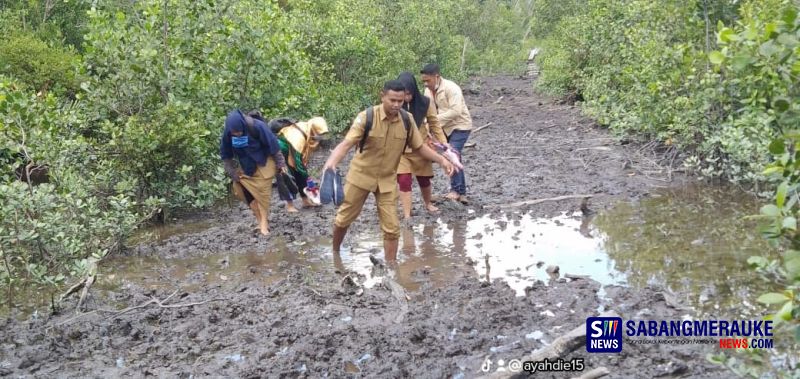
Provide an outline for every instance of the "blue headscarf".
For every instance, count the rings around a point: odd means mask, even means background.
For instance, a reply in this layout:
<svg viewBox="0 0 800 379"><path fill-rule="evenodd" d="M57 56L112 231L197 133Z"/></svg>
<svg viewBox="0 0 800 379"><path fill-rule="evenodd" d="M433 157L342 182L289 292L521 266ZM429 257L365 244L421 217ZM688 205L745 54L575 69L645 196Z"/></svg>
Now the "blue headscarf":
<svg viewBox="0 0 800 379"><path fill-rule="evenodd" d="M267 157L280 151L277 139L273 133L269 130L264 122L254 118L252 131L247 128L244 114L237 109L230 112L227 116L225 122L225 126L220 143L220 152L222 160L231 159L236 156L244 173L249 176L254 174L258 166L266 165ZM248 146L241 148L234 148L232 144L232 133L241 133L248 136Z"/></svg>

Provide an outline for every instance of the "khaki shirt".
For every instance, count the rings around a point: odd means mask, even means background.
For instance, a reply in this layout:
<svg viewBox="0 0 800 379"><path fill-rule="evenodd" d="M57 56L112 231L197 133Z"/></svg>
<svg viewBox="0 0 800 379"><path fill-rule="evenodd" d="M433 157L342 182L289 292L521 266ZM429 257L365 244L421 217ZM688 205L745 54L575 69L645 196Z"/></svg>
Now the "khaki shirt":
<svg viewBox="0 0 800 379"><path fill-rule="evenodd" d="M467 107L460 87L452 81L442 78L436 89L434 95L427 87L425 90L425 95L431 98L437 109L438 120L445 133L449 136L453 130L472 130L472 121L471 116Z"/></svg>
<svg viewBox="0 0 800 379"><path fill-rule="evenodd" d="M397 187L396 180L397 167L406 145L407 132L399 115L395 116L395 120L389 120L381 104L373 107L374 119L362 153L358 151L358 146L364 133L366 122L366 110L359 113L344 139L350 141L356 146L356 153L351 161L348 173L346 178L348 182L365 190L372 192L378 191L382 193L394 191ZM408 145L416 150L423 146L424 141L416 126L413 117L409 114L409 126Z"/></svg>

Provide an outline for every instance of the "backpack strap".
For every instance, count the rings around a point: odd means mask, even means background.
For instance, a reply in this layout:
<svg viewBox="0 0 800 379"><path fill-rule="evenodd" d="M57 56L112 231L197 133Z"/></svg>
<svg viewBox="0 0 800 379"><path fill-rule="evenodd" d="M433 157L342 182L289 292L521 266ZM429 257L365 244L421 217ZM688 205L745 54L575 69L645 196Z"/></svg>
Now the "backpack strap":
<svg viewBox="0 0 800 379"><path fill-rule="evenodd" d="M365 144L367 140L368 135L371 129L373 124L374 112L374 108L375 107L371 106L366 109L366 123L364 128L364 132L361 139L359 146L359 152L363 154L363 149Z"/></svg>
<svg viewBox="0 0 800 379"><path fill-rule="evenodd" d="M294 129L298 131L302 134L303 138L307 143L308 141L308 136L296 123L292 123L291 126L295 128Z"/></svg>
<svg viewBox="0 0 800 379"><path fill-rule="evenodd" d="M400 115L404 126L406 130L406 136L405 147L409 147L410 133L411 135L410 124L409 114L406 110L400 109Z"/></svg>
<svg viewBox="0 0 800 379"><path fill-rule="evenodd" d="M248 130L248 134L260 142L260 137L254 126L254 118L249 115L243 114L245 122L245 124Z"/></svg>
<svg viewBox="0 0 800 379"><path fill-rule="evenodd" d="M373 107L369 107L366 111L366 123L364 129L364 133L362 136L359 146L359 152L362 152L373 123L374 112ZM406 137L405 146L409 146L410 134L411 134L409 113L402 109L399 110L400 114L404 127L406 131Z"/></svg>

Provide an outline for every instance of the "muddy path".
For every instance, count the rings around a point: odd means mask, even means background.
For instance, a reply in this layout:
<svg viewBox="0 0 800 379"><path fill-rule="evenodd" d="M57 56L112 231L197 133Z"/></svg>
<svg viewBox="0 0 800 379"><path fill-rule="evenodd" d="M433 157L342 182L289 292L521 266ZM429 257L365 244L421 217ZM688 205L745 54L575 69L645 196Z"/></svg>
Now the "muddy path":
<svg viewBox="0 0 800 379"><path fill-rule="evenodd" d="M531 281L522 296L503 281L480 278L471 259L453 261L443 268L403 265L413 259L401 250L399 269L375 270L370 276L351 271L330 257L328 237L335 211L329 206L288 215L275 206L271 214L271 238L257 237L252 218L244 205L234 204L214 211L194 215L180 222L203 224L200 229L133 247L127 255L166 262L163 268L136 273L145 280L94 289L84 314L74 313L75 300L67 300L59 314L43 312L23 318L13 314L0 320L0 377L311 377L471 378L485 375L481 368L488 359L496 370L502 361L525 358L604 310L612 310L625 318L679 319L688 313L659 288L631 288L601 284L591 279L554 277L549 281ZM580 198L500 209L504 205L521 201L573 195L592 195L588 213L600 212L616 202L640 198L661 187L677 186L689 179L658 167L658 157L645 147L621 143L580 115L579 109L533 93L531 80L512 77L478 78L463 88L477 128L492 123L469 138L475 145L464 150L470 205L444 203L440 215L427 215L415 200L416 224L448 224L479 217L545 216L580 210ZM583 346L562 355L563 359L584 358L586 370L606 366L612 378L678 377L726 377L728 373L706 362L705 353L715 351L714 346L684 345L627 345L620 354L588 354ZM352 239L366 232L378 233L375 207L371 199L351 231ZM177 278L168 259L215 257ZM233 275L216 272L254 250L263 259L246 263ZM434 180L435 193L444 193L449 186L441 174ZM573 377L581 373L536 373L536 377ZM415 288L399 285L400 277L410 278ZM446 285L433 285L433 276L445 277ZM299 241L314 241L315 248L307 248ZM321 166L324 153L314 160Z"/></svg>

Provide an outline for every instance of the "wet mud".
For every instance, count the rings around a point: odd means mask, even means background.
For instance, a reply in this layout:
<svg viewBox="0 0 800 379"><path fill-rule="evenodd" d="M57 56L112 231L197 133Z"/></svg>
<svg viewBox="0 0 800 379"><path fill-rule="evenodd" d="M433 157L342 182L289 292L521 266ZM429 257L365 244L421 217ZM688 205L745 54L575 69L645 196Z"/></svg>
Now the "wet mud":
<svg viewBox="0 0 800 379"><path fill-rule="evenodd" d="M24 317L13 312L0 320L0 377L306 377L473 378L488 374L481 369L488 359L494 372L502 362L523 359L603 311L613 310L623 318L681 319L692 314L658 287L631 288L558 272L549 279L509 284L489 272L499 263L456 254L433 269L432 258L401 247L400 264L365 272L354 270L329 253L329 236L335 210L327 206L288 215L282 210L276 196L270 219L271 237L260 237L247 207L234 203L178 221L185 233L159 233L159 238L132 247L124 257L114 257L104 262L139 278L119 280L110 268L89 295L85 313L74 312L76 299L67 299L55 315L44 310ZM690 180L680 174L653 170L639 145L620 143L573 107L533 93L531 80L508 76L476 79L463 88L477 128L491 124L472 135L463 155L467 170L469 204L443 203L437 216L424 212L416 187L413 225L424 231L429 225L453 225L480 218L496 218L498 231L522 218L553 217L567 213L579 218L595 215L619 202L640 199L662 187L679 187ZM686 377L728 377L729 373L707 362L704 355L718 351L716 346L688 345L627 345L620 354L590 354L582 347L561 356L565 359L584 358L587 371L603 365L613 378ZM345 243L346 256L382 255L378 244L364 245L358 237L379 233L374 202L369 200ZM587 204L576 198L503 208L511 203L569 195L592 195ZM446 193L448 180L440 174L434 180L434 193ZM133 260L167 262L137 271ZM535 377L574 377L582 373L536 373ZM481 236L445 246L456 251ZM314 160L320 167L328 152L320 152ZM515 249L513 235L502 249ZM535 267L546 271L546 261Z"/></svg>

